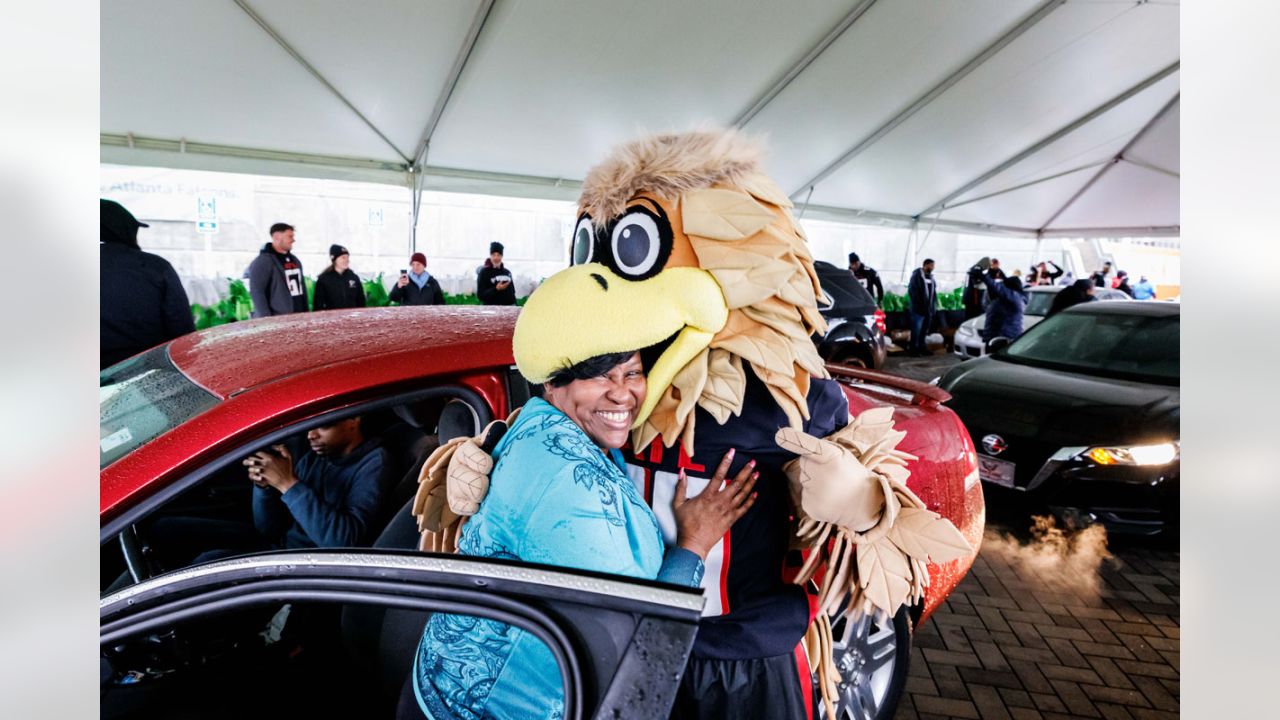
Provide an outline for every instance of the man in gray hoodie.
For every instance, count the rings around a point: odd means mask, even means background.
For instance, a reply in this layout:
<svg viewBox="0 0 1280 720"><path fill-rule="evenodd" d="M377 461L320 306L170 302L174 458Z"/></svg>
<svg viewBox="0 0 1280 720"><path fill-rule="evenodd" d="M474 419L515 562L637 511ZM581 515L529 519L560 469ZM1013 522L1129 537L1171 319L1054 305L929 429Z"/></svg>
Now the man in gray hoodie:
<svg viewBox="0 0 1280 720"><path fill-rule="evenodd" d="M265 244L258 255L249 266L247 274L253 307L252 317L256 318L300 312L305 312L309 310L301 261L290 252L294 244L294 227L286 223L274 223L270 229L271 242Z"/></svg>

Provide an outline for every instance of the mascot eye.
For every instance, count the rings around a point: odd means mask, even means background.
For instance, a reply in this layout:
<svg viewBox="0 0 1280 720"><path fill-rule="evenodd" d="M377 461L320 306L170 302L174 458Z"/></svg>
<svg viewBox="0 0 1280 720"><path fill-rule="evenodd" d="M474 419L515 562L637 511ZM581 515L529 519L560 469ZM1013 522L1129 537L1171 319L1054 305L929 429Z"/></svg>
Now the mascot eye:
<svg viewBox="0 0 1280 720"><path fill-rule="evenodd" d="M618 269L622 274L634 277L650 275L658 263L666 239L669 246L669 230L666 234L661 232L656 217L644 209L633 209L616 222L612 231L611 248L613 257Z"/></svg>
<svg viewBox="0 0 1280 720"><path fill-rule="evenodd" d="M595 232L589 216L584 215L579 220L574 230L572 253L572 265L579 265L588 263L593 260L595 240Z"/></svg>

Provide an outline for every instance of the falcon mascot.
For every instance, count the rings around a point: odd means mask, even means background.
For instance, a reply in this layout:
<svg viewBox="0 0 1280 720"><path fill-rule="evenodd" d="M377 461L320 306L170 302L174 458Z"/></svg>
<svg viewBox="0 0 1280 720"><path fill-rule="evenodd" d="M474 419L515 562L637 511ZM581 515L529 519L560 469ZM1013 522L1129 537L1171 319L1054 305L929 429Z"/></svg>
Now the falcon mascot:
<svg viewBox="0 0 1280 720"><path fill-rule="evenodd" d="M631 478L659 519L669 543L676 542L671 503L679 470L686 470L689 496L702 491L726 451L736 450L731 476L752 458L758 463L757 501L706 558L704 615L675 703L672 717L811 717L810 667L816 668L820 695L830 717L839 674L831 659L830 617L840 612L886 618L922 600L929 562L944 563L972 552L965 538L947 520L929 511L906 485L910 455L895 448L906 434L895 430L891 407L877 408L850 419L847 397L827 372L810 337L827 329L817 306L822 293L802 229L791 214L789 198L760 170L760 145L735 130L656 135L620 146L585 177L572 244L572 266L548 278L529 299L517 322L513 341L516 360L530 383L543 383L554 371L594 356L643 348L649 388L626 451ZM492 462L483 449L491 428L478 438L453 441L439 450L425 465L415 508L427 550L452 551L463 522L483 499ZM791 549L803 551L803 566L786 568Z"/></svg>

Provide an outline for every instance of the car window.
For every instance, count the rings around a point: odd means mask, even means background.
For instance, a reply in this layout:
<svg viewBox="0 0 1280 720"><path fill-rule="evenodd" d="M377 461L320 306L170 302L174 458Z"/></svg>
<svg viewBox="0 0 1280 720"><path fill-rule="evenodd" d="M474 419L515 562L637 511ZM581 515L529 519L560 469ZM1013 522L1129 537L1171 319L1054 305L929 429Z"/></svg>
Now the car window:
<svg viewBox="0 0 1280 720"><path fill-rule="evenodd" d="M488 417L488 410L471 406L477 399L463 397L462 390L446 386L422 391L395 404L361 412L355 410L332 421L296 427L289 436L249 445L201 470L201 480L151 510L101 547L101 591L109 592L131 585L136 579L228 557L269 550L372 546L415 495L423 466L433 451L449 439L478 435ZM276 473L291 473L294 486L271 482L271 471L263 463L274 464ZM416 547L416 533L402 542L404 550Z"/></svg>
<svg viewBox="0 0 1280 720"><path fill-rule="evenodd" d="M1159 382L1177 382L1180 374L1179 339L1180 324L1178 316L1158 317L1104 313L1063 312L1038 324L997 356L1003 359L1029 364L1061 368L1095 374L1122 376Z"/></svg>
<svg viewBox="0 0 1280 720"><path fill-rule="evenodd" d="M170 361L166 347L161 346L102 371L100 375L100 468L109 465L138 447L218 404L218 398L189 380Z"/></svg>
<svg viewBox="0 0 1280 720"><path fill-rule="evenodd" d="M564 690L557 660L543 642L525 630L486 618L364 603L343 605L293 600L216 611L155 631L112 643L102 651L100 718L166 717L316 717L394 717L397 704L417 705L419 695L433 707L455 708L457 717L501 717L517 693L526 697L537 690L494 680L509 657L541 660L538 673L523 672L525 681L546 679L538 688L542 695L562 698ZM421 671L415 671L415 658L426 627L428 633ZM416 691L410 673L426 679L426 690ZM550 717L555 704L549 701L544 708Z"/></svg>
<svg viewBox="0 0 1280 720"><path fill-rule="evenodd" d="M1056 296L1057 292L1030 292L1029 299L1023 315L1046 316Z"/></svg>

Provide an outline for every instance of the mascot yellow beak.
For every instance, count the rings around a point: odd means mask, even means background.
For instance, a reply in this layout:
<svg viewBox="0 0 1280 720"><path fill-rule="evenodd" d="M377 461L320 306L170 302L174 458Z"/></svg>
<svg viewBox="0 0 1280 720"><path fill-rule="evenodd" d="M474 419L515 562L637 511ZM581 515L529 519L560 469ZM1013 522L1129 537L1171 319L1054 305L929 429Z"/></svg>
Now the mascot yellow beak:
<svg viewBox="0 0 1280 720"><path fill-rule="evenodd" d="M678 371L707 347L728 320L728 309L721 288L709 272L695 267L671 267L646 280L630 280L620 276L601 263L573 266L550 277L530 296L517 321L513 338L513 354L522 374L532 383L546 382L554 372L598 355L643 349L675 337L647 372L650 388L666 388ZM639 427L658 403L662 393L649 391L632 427Z"/></svg>

